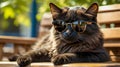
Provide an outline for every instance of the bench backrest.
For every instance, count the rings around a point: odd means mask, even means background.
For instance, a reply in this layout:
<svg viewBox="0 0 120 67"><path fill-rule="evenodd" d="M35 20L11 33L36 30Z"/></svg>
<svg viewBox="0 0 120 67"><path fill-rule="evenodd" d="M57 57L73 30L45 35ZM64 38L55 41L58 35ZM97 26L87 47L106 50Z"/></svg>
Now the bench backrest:
<svg viewBox="0 0 120 67"><path fill-rule="evenodd" d="M98 14L98 19L97 17L98 21L99 25L100 23L101 29L104 35L105 41L104 48L105 46L108 51L111 57L112 61L119 62L120 62L120 4L114 4L116 5L112 5L104 6L100 7L100 10Z"/></svg>

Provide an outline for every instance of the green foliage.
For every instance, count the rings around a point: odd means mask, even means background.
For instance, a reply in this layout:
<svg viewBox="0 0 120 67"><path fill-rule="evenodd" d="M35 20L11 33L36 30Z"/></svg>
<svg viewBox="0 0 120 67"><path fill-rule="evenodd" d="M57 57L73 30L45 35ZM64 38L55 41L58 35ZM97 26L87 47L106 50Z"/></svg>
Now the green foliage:
<svg viewBox="0 0 120 67"><path fill-rule="evenodd" d="M1 19L0 20L4 20L2 21L4 22L9 19L12 18L10 19L14 19L14 24L17 25L20 23L21 24L25 24L26 26L30 26L30 21L29 16L28 12L29 14L29 7L31 3L31 0L26 0L28 1L24 0L1 0L0 7L0 11L1 9L0 13L1 15L0 16L4 17Z"/></svg>
<svg viewBox="0 0 120 67"><path fill-rule="evenodd" d="M12 8L10 7L6 7L3 9L4 13L4 18L7 19L10 17L10 18L14 18L15 16L15 14Z"/></svg>
<svg viewBox="0 0 120 67"><path fill-rule="evenodd" d="M30 26L30 17L29 12L30 14L30 8L32 0L0 0L1 4L0 2L0 16L3 18L0 18L1 21L0 22L6 22L6 20L12 18L10 19L14 19L14 24L16 25L23 24L27 26ZM36 0L36 1L38 5L38 12L36 17L38 20L39 22L42 16L45 12L49 12L49 4L50 2L54 3L58 6L60 7L71 6L77 6L81 5L85 7L87 7L94 2L97 2L100 6L102 5L106 5L111 4L120 3L120 0ZM5 27L9 25L4 25Z"/></svg>
<svg viewBox="0 0 120 67"><path fill-rule="evenodd" d="M38 4L40 4L39 11L38 9L37 19L40 20L42 16L45 12L49 12L50 11L49 8L49 3L51 2L55 4L60 7L73 6L82 6L87 7L91 4L95 2L99 4L100 6L107 5L120 3L120 0L45 0L43 1L38 1Z"/></svg>

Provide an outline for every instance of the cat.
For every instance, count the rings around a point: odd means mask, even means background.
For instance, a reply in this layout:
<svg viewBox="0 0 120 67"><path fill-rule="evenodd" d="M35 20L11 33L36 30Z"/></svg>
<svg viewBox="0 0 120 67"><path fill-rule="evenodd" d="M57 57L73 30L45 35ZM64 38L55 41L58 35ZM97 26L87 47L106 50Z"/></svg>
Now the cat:
<svg viewBox="0 0 120 67"><path fill-rule="evenodd" d="M54 4L52 3L49 4L53 20L52 25L53 23L51 30L50 29L50 34L48 34L34 46L34 49L19 57L18 56L17 62L20 67L26 66L33 62L53 62L55 66L56 65L59 65L71 63L88 62L106 62L110 60L110 58L108 54L105 50L103 46L104 42L104 40L102 32L101 32L97 22L97 18L98 8L99 7L97 3L90 4L92 5L87 9L84 8L79 6L72 7L68 7L60 8Z"/></svg>

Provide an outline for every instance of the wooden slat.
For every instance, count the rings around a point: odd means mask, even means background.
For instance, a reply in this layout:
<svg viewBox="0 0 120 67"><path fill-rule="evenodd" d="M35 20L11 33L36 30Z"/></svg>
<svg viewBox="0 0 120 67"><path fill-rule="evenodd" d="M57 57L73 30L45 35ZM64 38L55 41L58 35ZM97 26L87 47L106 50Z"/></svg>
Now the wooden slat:
<svg viewBox="0 0 120 67"><path fill-rule="evenodd" d="M62 66L69 67L120 67L120 63L72 63L74 64L68 64Z"/></svg>
<svg viewBox="0 0 120 67"><path fill-rule="evenodd" d="M0 67L18 67L17 63L15 62L0 62Z"/></svg>
<svg viewBox="0 0 120 67"><path fill-rule="evenodd" d="M117 11L113 12L108 12L102 13L98 13L98 18L97 16L98 23L101 23L99 24L104 23L108 24L113 23L120 23L120 11Z"/></svg>
<svg viewBox="0 0 120 67"><path fill-rule="evenodd" d="M114 5L110 5L100 6L99 9L99 13L104 12L111 12L116 11L120 11L120 4L112 4Z"/></svg>
<svg viewBox="0 0 120 67"><path fill-rule="evenodd" d="M51 63L49 62L45 62L43 63L33 63L29 66L26 67L53 67L55 66ZM0 62L0 67L19 67L16 62Z"/></svg>
<svg viewBox="0 0 120 67"><path fill-rule="evenodd" d="M104 47L120 47L120 43L104 43Z"/></svg>
<svg viewBox="0 0 120 67"><path fill-rule="evenodd" d="M42 63L32 63L30 67L119 67L120 65L120 63L109 63L111 62L103 63L74 63L61 65L55 66L51 63L47 63L46 62ZM16 62L0 62L0 67L18 67L18 66ZM29 67L29 66L28 65L28 67Z"/></svg>
<svg viewBox="0 0 120 67"><path fill-rule="evenodd" d="M31 67L54 67L53 63L48 62L44 62L42 63L33 63L32 62ZM57 67L56 65L55 67ZM61 65L61 67L62 67L62 66Z"/></svg>
<svg viewBox="0 0 120 67"><path fill-rule="evenodd" d="M102 6L99 7L98 18L97 16L98 23L102 24L103 23L108 23L106 24L115 23L120 23L120 17L119 19L120 13L120 4L116 4L112 5Z"/></svg>
<svg viewBox="0 0 120 67"><path fill-rule="evenodd" d="M120 37L120 28L108 28L104 29L101 29L104 35L104 38L107 39L119 39Z"/></svg>
<svg viewBox="0 0 120 67"><path fill-rule="evenodd" d="M29 45L27 44L31 45L29 44L33 44L38 40L35 38L29 38L21 37L9 36L0 36L0 43L16 43Z"/></svg>

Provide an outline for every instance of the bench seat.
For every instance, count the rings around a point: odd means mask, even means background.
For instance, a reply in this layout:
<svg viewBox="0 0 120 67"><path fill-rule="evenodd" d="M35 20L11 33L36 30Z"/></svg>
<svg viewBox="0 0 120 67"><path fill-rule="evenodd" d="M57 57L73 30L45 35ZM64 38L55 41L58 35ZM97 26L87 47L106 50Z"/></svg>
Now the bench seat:
<svg viewBox="0 0 120 67"><path fill-rule="evenodd" d="M120 67L120 63L109 63L111 62L103 63L78 63L66 64L62 65L54 66L53 63L48 62L44 62L42 63L32 63L30 66L30 67ZM0 67L18 67L18 66L16 62L0 62ZM28 66L28 67L29 67L29 66Z"/></svg>

